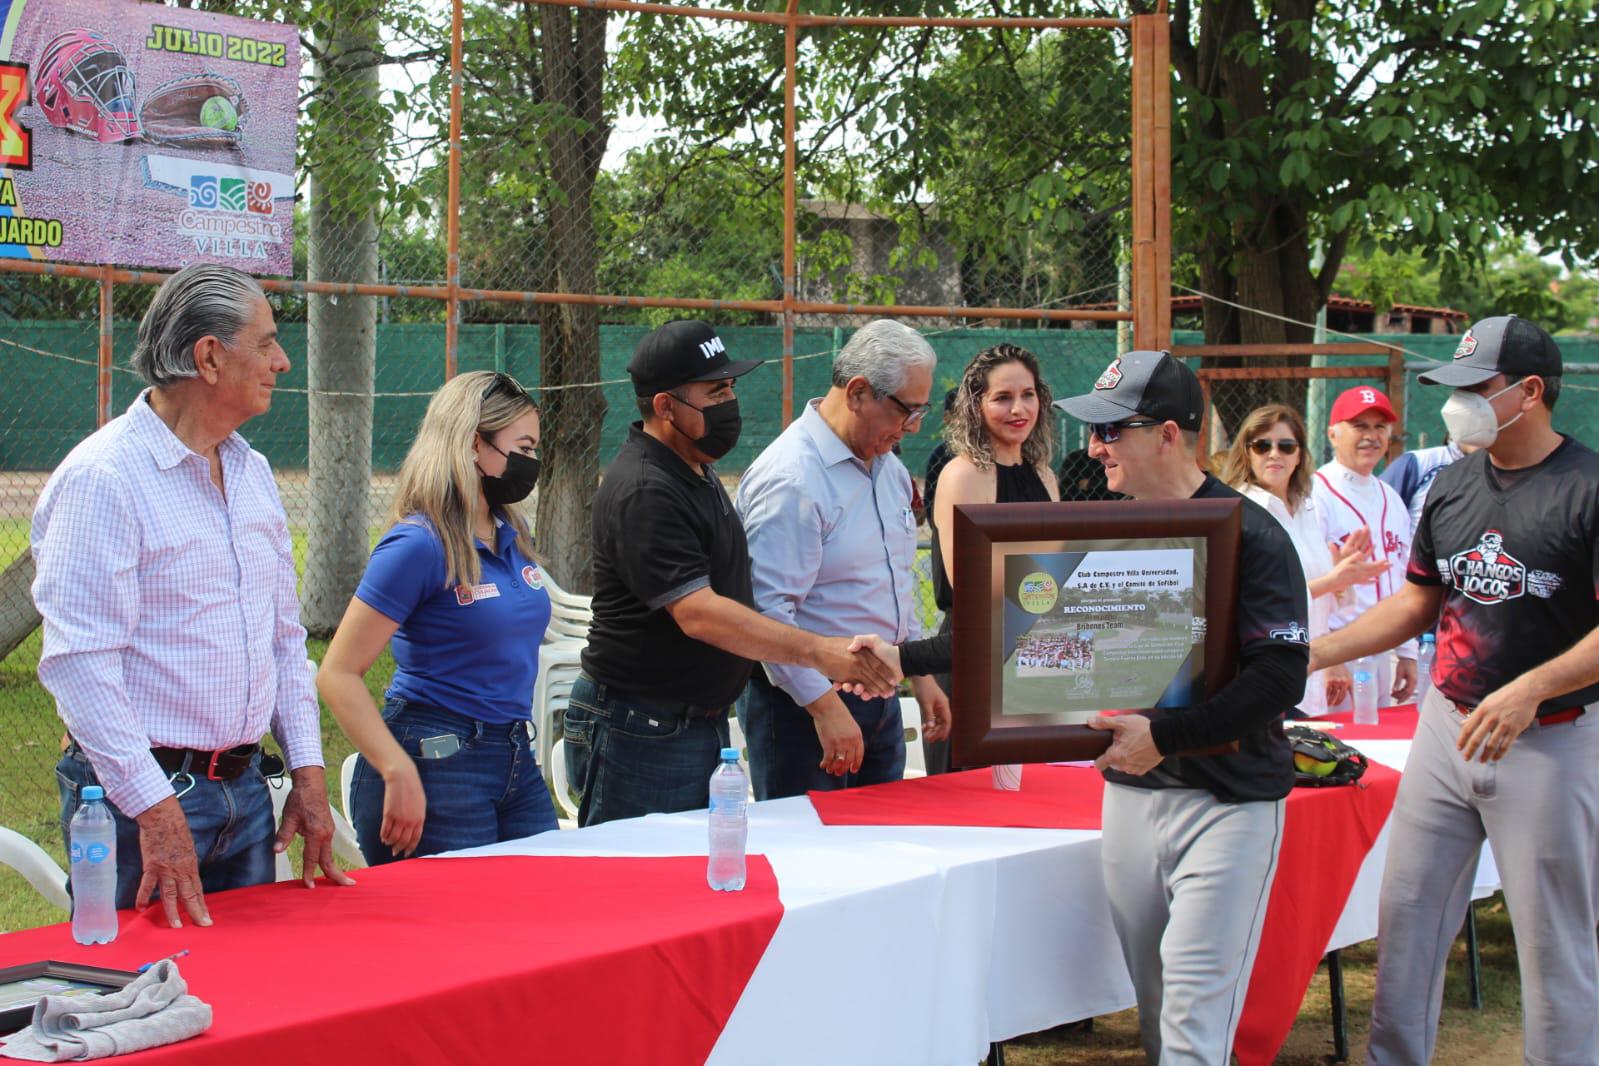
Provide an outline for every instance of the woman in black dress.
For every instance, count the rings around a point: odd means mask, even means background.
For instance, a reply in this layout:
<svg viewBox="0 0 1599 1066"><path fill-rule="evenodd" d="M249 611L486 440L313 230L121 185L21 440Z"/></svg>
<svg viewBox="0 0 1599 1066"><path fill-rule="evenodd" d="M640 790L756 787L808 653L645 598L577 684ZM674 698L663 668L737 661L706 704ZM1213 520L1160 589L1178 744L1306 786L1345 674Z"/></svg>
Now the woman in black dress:
<svg viewBox="0 0 1599 1066"><path fill-rule="evenodd" d="M1012 344L999 344L979 352L966 369L945 422L945 438L953 455L940 474L933 515L932 574L936 603L945 614L940 634L950 631L953 599L953 559L942 547L953 544L954 507L961 504L1055 501L1060 497L1056 477L1050 466L1054 433L1049 412L1052 396L1040 373L1038 361L1030 351ZM923 742L928 774L949 770L949 741ZM943 690L952 692L948 675L937 678Z"/></svg>

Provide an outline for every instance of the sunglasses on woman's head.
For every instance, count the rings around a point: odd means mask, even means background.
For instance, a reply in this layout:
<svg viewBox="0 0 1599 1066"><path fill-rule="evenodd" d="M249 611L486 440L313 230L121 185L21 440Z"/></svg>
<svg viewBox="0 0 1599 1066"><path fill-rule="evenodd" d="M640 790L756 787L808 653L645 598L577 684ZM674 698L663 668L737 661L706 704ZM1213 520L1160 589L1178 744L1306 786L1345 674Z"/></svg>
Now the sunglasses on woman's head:
<svg viewBox="0 0 1599 1066"><path fill-rule="evenodd" d="M1248 446L1251 451L1258 455L1263 456L1270 454L1274 447L1283 455L1288 456L1296 454L1299 448L1297 440L1290 438L1275 440L1263 438L1251 441Z"/></svg>
<svg viewBox="0 0 1599 1066"><path fill-rule="evenodd" d="M498 389L502 390L513 397L520 397L526 399L530 404L534 403L532 396L525 387L513 377L507 373L495 371L481 393L480 402L485 401Z"/></svg>

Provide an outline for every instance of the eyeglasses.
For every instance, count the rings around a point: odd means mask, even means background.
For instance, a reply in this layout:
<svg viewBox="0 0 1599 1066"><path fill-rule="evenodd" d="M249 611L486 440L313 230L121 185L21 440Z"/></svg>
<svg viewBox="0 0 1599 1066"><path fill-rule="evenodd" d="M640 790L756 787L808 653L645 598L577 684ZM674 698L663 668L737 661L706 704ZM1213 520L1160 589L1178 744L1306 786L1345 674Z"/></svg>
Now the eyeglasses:
<svg viewBox="0 0 1599 1066"><path fill-rule="evenodd" d="M1264 456L1270 454L1275 446L1276 450L1285 456L1291 456L1297 453L1299 446L1297 440L1292 438L1273 440L1262 438L1251 441L1248 446L1251 451L1257 455Z"/></svg>
<svg viewBox="0 0 1599 1066"><path fill-rule="evenodd" d="M905 403L892 393L885 393L886 398L893 401L905 414L900 427L908 430L912 429L921 422L932 409L932 403L926 403L913 406Z"/></svg>
<svg viewBox="0 0 1599 1066"><path fill-rule="evenodd" d="M536 406L534 399L527 389L516 379L507 373L496 371L485 386L480 396L480 404L485 401L498 389L502 389L513 397L519 397L526 400L531 405Z"/></svg>
<svg viewBox="0 0 1599 1066"><path fill-rule="evenodd" d="M1163 425L1165 420L1155 420L1147 419L1142 421L1134 420L1118 423L1091 423L1088 428L1092 434L1105 444L1116 443L1120 438L1124 430L1154 427Z"/></svg>

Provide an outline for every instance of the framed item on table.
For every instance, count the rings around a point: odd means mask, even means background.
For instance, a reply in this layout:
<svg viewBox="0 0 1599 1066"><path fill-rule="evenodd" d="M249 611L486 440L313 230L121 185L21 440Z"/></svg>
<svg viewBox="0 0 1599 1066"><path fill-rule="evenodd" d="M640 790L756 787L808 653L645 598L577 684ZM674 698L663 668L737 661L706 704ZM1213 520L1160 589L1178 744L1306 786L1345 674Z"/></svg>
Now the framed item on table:
<svg viewBox="0 0 1599 1066"><path fill-rule="evenodd" d="M1085 724L1103 712L1161 713L1161 709L1186 707L1218 692L1237 672L1236 597L1242 499L959 505L955 508L952 761L959 766L1093 759L1109 746L1112 735Z"/></svg>
<svg viewBox="0 0 1599 1066"><path fill-rule="evenodd" d="M121 989L137 977L138 973L82 964L54 961L38 961L0 968L0 1035L14 1032L32 1023L35 1005L45 996L68 996L98 994Z"/></svg>

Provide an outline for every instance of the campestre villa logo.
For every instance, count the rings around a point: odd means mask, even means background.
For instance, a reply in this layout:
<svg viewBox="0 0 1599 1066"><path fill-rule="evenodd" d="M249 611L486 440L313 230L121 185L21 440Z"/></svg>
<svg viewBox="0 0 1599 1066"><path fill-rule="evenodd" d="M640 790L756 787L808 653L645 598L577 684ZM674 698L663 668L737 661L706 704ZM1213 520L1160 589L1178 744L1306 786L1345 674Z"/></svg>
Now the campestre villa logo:
<svg viewBox="0 0 1599 1066"><path fill-rule="evenodd" d="M1035 572L1024 576L1018 588L1017 598L1020 606L1030 613L1041 615L1054 608L1058 598L1058 588L1056 582L1048 573Z"/></svg>

